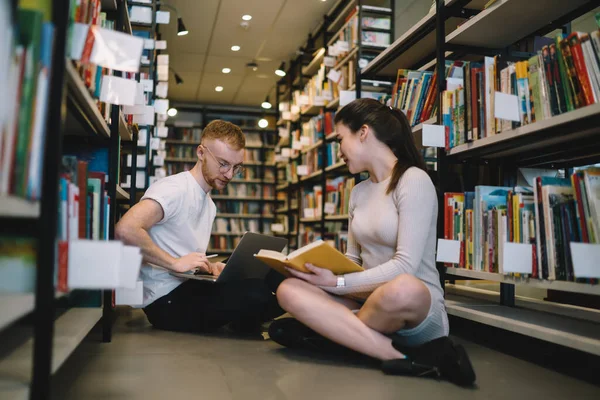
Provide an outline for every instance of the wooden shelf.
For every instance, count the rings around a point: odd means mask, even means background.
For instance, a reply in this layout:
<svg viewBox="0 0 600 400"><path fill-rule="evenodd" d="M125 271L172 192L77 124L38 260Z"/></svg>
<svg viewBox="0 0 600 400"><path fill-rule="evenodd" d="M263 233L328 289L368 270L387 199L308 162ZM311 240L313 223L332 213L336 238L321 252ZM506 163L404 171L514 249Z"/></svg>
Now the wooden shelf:
<svg viewBox="0 0 600 400"><path fill-rule="evenodd" d="M358 50L358 46L353 48L352 48L347 55L334 66L334 70L335 68L336 70L343 66L353 57L357 54Z"/></svg>
<svg viewBox="0 0 600 400"><path fill-rule="evenodd" d="M449 315L451 315L520 334L600 356L600 323L588 321L517 307L507 307L494 302L453 294L447 294L446 299L446 308Z"/></svg>
<svg viewBox="0 0 600 400"><path fill-rule="evenodd" d="M447 156L454 156L458 158L477 157L497 158L512 155L522 154L526 152L534 152L536 157L545 156L540 150L549 148L551 146L557 146L566 151L574 145L576 140L581 142L582 146L593 150L593 145L598 143L600 136L598 121L600 114L600 104L596 103L588 106L501 133L454 147L447 152Z"/></svg>
<svg viewBox="0 0 600 400"><path fill-rule="evenodd" d="M595 285L575 282L545 280L532 278L521 278L495 273L480 271L469 270L461 268L446 267L446 273L453 276L465 277L497 282L547 289L594 295L600 295L600 284Z"/></svg>
<svg viewBox="0 0 600 400"><path fill-rule="evenodd" d="M120 112L119 115L119 135L122 141L132 141L133 137L132 131L131 130L127 124L125 120L124 116L122 112Z"/></svg>
<svg viewBox="0 0 600 400"><path fill-rule="evenodd" d="M327 167L325 169L326 172L330 172L335 170L340 169L346 166L346 165L344 161L339 161L341 162L337 162L337 163Z"/></svg>
<svg viewBox="0 0 600 400"><path fill-rule="evenodd" d="M116 190L117 196L117 200L130 200L130 194L118 185L117 186Z"/></svg>
<svg viewBox="0 0 600 400"><path fill-rule="evenodd" d="M339 108L339 104L340 100L339 97L338 97L327 103L326 108L327 109L331 110L335 110Z"/></svg>
<svg viewBox="0 0 600 400"><path fill-rule="evenodd" d="M275 212L276 213L278 214L285 213L289 212L289 210L286 206L285 208L276 209Z"/></svg>
<svg viewBox="0 0 600 400"><path fill-rule="evenodd" d="M4 293L0 295L0 331L17 320L27 315L33 311L35 306L35 295L32 293Z"/></svg>
<svg viewBox="0 0 600 400"><path fill-rule="evenodd" d="M233 218L248 219L261 218L261 214L244 214L224 213L217 213L215 218Z"/></svg>
<svg viewBox="0 0 600 400"><path fill-rule="evenodd" d="M6 196L0 196L0 217L25 218L38 218L41 213L41 205L40 201L33 201L10 195Z"/></svg>
<svg viewBox="0 0 600 400"><path fill-rule="evenodd" d="M304 106L307 108L301 108L301 115L304 116L315 116L319 114L324 105L311 105L309 106Z"/></svg>
<svg viewBox="0 0 600 400"><path fill-rule="evenodd" d="M199 160L196 158L190 158L172 157L165 157L165 162L172 162L191 163L195 163Z"/></svg>
<svg viewBox="0 0 600 400"><path fill-rule="evenodd" d="M326 136L325 139L327 142L332 141L334 141L336 139L337 133L334 131Z"/></svg>
<svg viewBox="0 0 600 400"><path fill-rule="evenodd" d="M322 145L323 141L321 140L320 140L315 143L301 150L301 154L305 154L312 150L316 149L317 148Z"/></svg>
<svg viewBox="0 0 600 400"><path fill-rule="evenodd" d="M325 217L325 220L330 221L346 221L349 219L349 215L345 214L343 215L329 215Z"/></svg>
<svg viewBox="0 0 600 400"><path fill-rule="evenodd" d="M324 48L320 48L316 53L314 57L308 65L302 68L302 74L306 76L311 76L315 74L316 74L320 67L326 53L326 49Z"/></svg>
<svg viewBox="0 0 600 400"><path fill-rule="evenodd" d="M276 191L280 191L285 190L289 187L289 183L287 183L285 184L276 186Z"/></svg>
<svg viewBox="0 0 600 400"><path fill-rule="evenodd" d="M101 318L102 314L102 308L71 308L59 317L54 323L54 336L52 352L51 373L54 374L63 364ZM32 354L34 341L32 337L15 349L7 356L0 361L0 376L5 377L10 377L20 382L25 383L29 381L32 369Z"/></svg>
<svg viewBox="0 0 600 400"><path fill-rule="evenodd" d="M327 32L331 33L332 32L339 32L339 30L344 23L345 19L352 9L356 8L356 0L351 0L348 4L336 17L327 28Z"/></svg>
<svg viewBox="0 0 600 400"><path fill-rule="evenodd" d="M300 180L302 182L308 181L322 175L322 170L319 170L308 175L301 177Z"/></svg>
<svg viewBox="0 0 600 400"><path fill-rule="evenodd" d="M110 131L106 121L103 118L94 100L69 59L65 62L66 68L65 78L67 87L67 93L71 103L67 102L67 123L65 127L65 133L70 134L83 135L92 133L100 137L106 138L110 137ZM74 117L73 113L81 114L90 126L82 126L78 119Z"/></svg>

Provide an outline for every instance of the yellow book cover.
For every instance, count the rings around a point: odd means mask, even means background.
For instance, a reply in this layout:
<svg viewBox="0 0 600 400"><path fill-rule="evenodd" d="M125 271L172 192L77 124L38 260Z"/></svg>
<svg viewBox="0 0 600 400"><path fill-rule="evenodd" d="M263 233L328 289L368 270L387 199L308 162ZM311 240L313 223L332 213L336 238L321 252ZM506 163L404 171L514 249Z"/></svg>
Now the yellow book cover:
<svg viewBox="0 0 600 400"><path fill-rule="evenodd" d="M310 263L318 267L331 270L336 275L363 271L363 268L349 259L335 248L321 240L318 240L310 244L285 255L280 252L262 249L254 256L270 267L286 276L290 276L289 272L285 269L286 266L292 268L301 272L310 273L305 267L305 263Z"/></svg>

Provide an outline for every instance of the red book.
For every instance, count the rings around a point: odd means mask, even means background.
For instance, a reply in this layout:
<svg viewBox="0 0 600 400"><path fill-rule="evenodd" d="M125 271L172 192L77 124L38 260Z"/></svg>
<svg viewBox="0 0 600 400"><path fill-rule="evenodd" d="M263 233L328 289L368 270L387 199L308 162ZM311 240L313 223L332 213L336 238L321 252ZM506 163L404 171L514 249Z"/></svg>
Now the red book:
<svg viewBox="0 0 600 400"><path fill-rule="evenodd" d="M581 84L586 102L586 105L595 104L592 88L584 58L580 40L578 32L575 32L567 37L570 46L573 59L577 73L577 77Z"/></svg>

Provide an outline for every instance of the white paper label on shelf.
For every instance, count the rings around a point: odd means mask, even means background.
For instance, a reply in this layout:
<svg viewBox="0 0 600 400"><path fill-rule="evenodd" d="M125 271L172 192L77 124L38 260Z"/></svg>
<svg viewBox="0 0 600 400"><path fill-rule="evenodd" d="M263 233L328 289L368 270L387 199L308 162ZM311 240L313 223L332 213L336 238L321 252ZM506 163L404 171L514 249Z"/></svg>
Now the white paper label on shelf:
<svg viewBox="0 0 600 400"><path fill-rule="evenodd" d="M300 105L302 104L295 104L291 106L291 116L290 118L291 120L294 115L298 115L300 112ZM308 96L304 96L306 97L306 101L308 102Z"/></svg>
<svg viewBox="0 0 600 400"><path fill-rule="evenodd" d="M158 155L154 157L153 161L153 165L156 166L164 166L164 158Z"/></svg>
<svg viewBox="0 0 600 400"><path fill-rule="evenodd" d="M339 51L338 50L337 46L333 45L329 46L328 47L328 53L327 51L328 56L334 57L338 56Z"/></svg>
<svg viewBox="0 0 600 400"><path fill-rule="evenodd" d="M298 101L298 105L301 106L308 105L310 104L310 100L308 95L300 95Z"/></svg>
<svg viewBox="0 0 600 400"><path fill-rule="evenodd" d="M140 82L143 86L145 92L152 92L153 90L154 83L153 80L149 79L140 79Z"/></svg>
<svg viewBox="0 0 600 400"><path fill-rule="evenodd" d="M324 59L324 65L327 67L334 67L336 63L336 61L335 57L329 56L325 56Z"/></svg>
<svg viewBox="0 0 600 400"><path fill-rule="evenodd" d="M520 120L519 104L519 100L516 95L508 94L500 92L495 92L494 107L494 114L495 118L502 119L519 122Z"/></svg>
<svg viewBox="0 0 600 400"><path fill-rule="evenodd" d="M130 21L133 22L148 23L148 24L152 23L152 7L136 6L131 6L129 13L130 17Z"/></svg>
<svg viewBox="0 0 600 400"><path fill-rule="evenodd" d="M157 65L169 65L169 55L167 54L161 54L157 55Z"/></svg>
<svg viewBox="0 0 600 400"><path fill-rule="evenodd" d="M325 213L330 215L335 213L335 203L327 202L325 204Z"/></svg>
<svg viewBox="0 0 600 400"><path fill-rule="evenodd" d="M422 135L422 145L425 147L438 147L445 148L445 137L446 135L445 130L445 126L441 125L437 125L423 124Z"/></svg>
<svg viewBox="0 0 600 400"><path fill-rule="evenodd" d="M89 63L111 69L128 72L138 72L144 43L143 39L136 36L98 27L99 26L91 26L88 33L87 43L92 43L92 48L88 50L87 45L84 49L81 60L84 63ZM93 41L88 37L93 35Z"/></svg>
<svg viewBox="0 0 600 400"><path fill-rule="evenodd" d="M74 23L72 27L71 42L71 48L69 53L69 57L73 60L80 60L84 49L89 28L89 24Z"/></svg>
<svg viewBox="0 0 600 400"><path fill-rule="evenodd" d="M300 176L304 176L308 175L308 166L306 165L298 165L297 168L297 175Z"/></svg>
<svg viewBox="0 0 600 400"><path fill-rule="evenodd" d="M168 127L157 127L156 130L156 136L160 138L164 138L168 137Z"/></svg>
<svg viewBox="0 0 600 400"><path fill-rule="evenodd" d="M349 52L350 49L349 44L347 41L344 41L338 40L335 45L336 45L339 52Z"/></svg>
<svg viewBox="0 0 600 400"><path fill-rule="evenodd" d="M303 147L301 142L297 140L294 140L292 144L292 149L297 150L301 150L302 148Z"/></svg>
<svg viewBox="0 0 600 400"><path fill-rule="evenodd" d="M325 96L315 96L313 101L313 105L318 106L324 106L327 100Z"/></svg>
<svg viewBox="0 0 600 400"><path fill-rule="evenodd" d="M436 261L441 262L453 263L458 264L460 261L460 255L461 241L441 239L438 239L438 244L437 248Z"/></svg>
<svg viewBox="0 0 600 400"><path fill-rule="evenodd" d="M281 150L281 154L282 156L287 158L291 157L291 149L289 148L282 148Z"/></svg>
<svg viewBox="0 0 600 400"><path fill-rule="evenodd" d="M358 64L361 69L366 67L368 65L369 61L363 58L361 58L360 60L359 58Z"/></svg>
<svg viewBox="0 0 600 400"><path fill-rule="evenodd" d="M159 24L169 24L170 22L170 12L166 11L157 11L156 14L156 23Z"/></svg>
<svg viewBox="0 0 600 400"><path fill-rule="evenodd" d="M146 105L146 100L144 88L144 85L137 81L136 85L135 104L133 105Z"/></svg>
<svg viewBox="0 0 600 400"><path fill-rule="evenodd" d="M323 91L322 95L321 97L327 102L333 100L333 93L330 91ZM326 102L322 103L325 104L325 103Z"/></svg>
<svg viewBox="0 0 600 400"><path fill-rule="evenodd" d="M158 66L157 67L157 80L160 81L168 81L169 77L168 73L169 69L168 65L160 65Z"/></svg>
<svg viewBox="0 0 600 400"><path fill-rule="evenodd" d="M155 49L160 50L166 50L167 48L167 41L165 40L159 40L155 41Z"/></svg>
<svg viewBox="0 0 600 400"><path fill-rule="evenodd" d="M123 78L111 75L105 75L102 80L100 95L100 101L112 104L134 106L135 104L138 83L135 80Z"/></svg>
<svg viewBox="0 0 600 400"><path fill-rule="evenodd" d="M284 230L284 228L283 224L276 223L271 225L271 231L274 232L283 232Z"/></svg>
<svg viewBox="0 0 600 400"><path fill-rule="evenodd" d="M141 59L141 63L142 65L146 65L146 66L150 64L150 58L146 55L142 55Z"/></svg>
<svg viewBox="0 0 600 400"><path fill-rule="evenodd" d="M304 208L303 211L304 218L315 218L315 209L313 208Z"/></svg>
<svg viewBox="0 0 600 400"><path fill-rule="evenodd" d="M310 146L311 144L311 138L307 136L301 136L300 138L300 142L302 146Z"/></svg>
<svg viewBox="0 0 600 400"><path fill-rule="evenodd" d="M129 115L142 114L146 112L146 105L136 105L132 106L125 105L122 109L123 113Z"/></svg>
<svg viewBox="0 0 600 400"><path fill-rule="evenodd" d="M146 50L150 50L154 49L155 45L155 41L152 39L144 39L144 47L142 47Z"/></svg>
<svg viewBox="0 0 600 400"><path fill-rule="evenodd" d="M162 81L158 83L156 87L156 96L162 98L167 98L168 96L168 82L164 81Z"/></svg>
<svg viewBox="0 0 600 400"><path fill-rule="evenodd" d="M572 259L574 274L575 278L600 278L600 269L599 265L600 255L600 244L580 243L570 242L571 255Z"/></svg>
<svg viewBox="0 0 600 400"><path fill-rule="evenodd" d="M342 107L348 104L356 99L356 93L357 92L353 91L340 90L340 100L339 104L341 108Z"/></svg>
<svg viewBox="0 0 600 400"><path fill-rule="evenodd" d="M336 83L338 82L341 76L341 72L337 70L333 69L331 69L327 75L327 78Z"/></svg>
<svg viewBox="0 0 600 400"><path fill-rule="evenodd" d="M161 138L157 138L153 137L150 141L150 149L153 150L157 150L159 149L160 139Z"/></svg>
<svg viewBox="0 0 600 400"><path fill-rule="evenodd" d="M169 107L169 100L167 99L158 99L154 100L154 108L157 114L166 114Z"/></svg>
<svg viewBox="0 0 600 400"><path fill-rule="evenodd" d="M134 114L133 122L139 125L147 125L154 126L154 118L155 114L153 106L143 106L145 111L141 114Z"/></svg>
<svg viewBox="0 0 600 400"><path fill-rule="evenodd" d="M282 119L285 120L291 120L291 112L289 111L283 111L282 114Z"/></svg>
<svg viewBox="0 0 600 400"><path fill-rule="evenodd" d="M502 269L503 273L515 273L532 274L533 262L533 246L530 244L506 242L503 245L503 261Z"/></svg>

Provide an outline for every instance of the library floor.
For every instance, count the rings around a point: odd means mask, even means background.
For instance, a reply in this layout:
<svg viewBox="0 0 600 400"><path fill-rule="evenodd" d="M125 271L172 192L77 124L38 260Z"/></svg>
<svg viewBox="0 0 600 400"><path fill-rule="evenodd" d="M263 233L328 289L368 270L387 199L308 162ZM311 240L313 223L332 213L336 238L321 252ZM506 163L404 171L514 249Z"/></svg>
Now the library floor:
<svg viewBox="0 0 600 400"><path fill-rule="evenodd" d="M474 389L462 389L447 382L424 378L414 378L383 375L374 364L366 365L364 361L318 356L282 348L272 341L259 338L233 338L165 332L152 329L142 311L137 310L121 313L115 325L112 344L100 344L98 326L77 349L53 379L54 399L66 400L73 399L174 399L194 398L223 400L230 399L248 400L261 399L391 399L410 398L433 399L555 399L575 398L579 400L600 398L600 388L516 358L464 341L478 375L478 386Z"/></svg>

